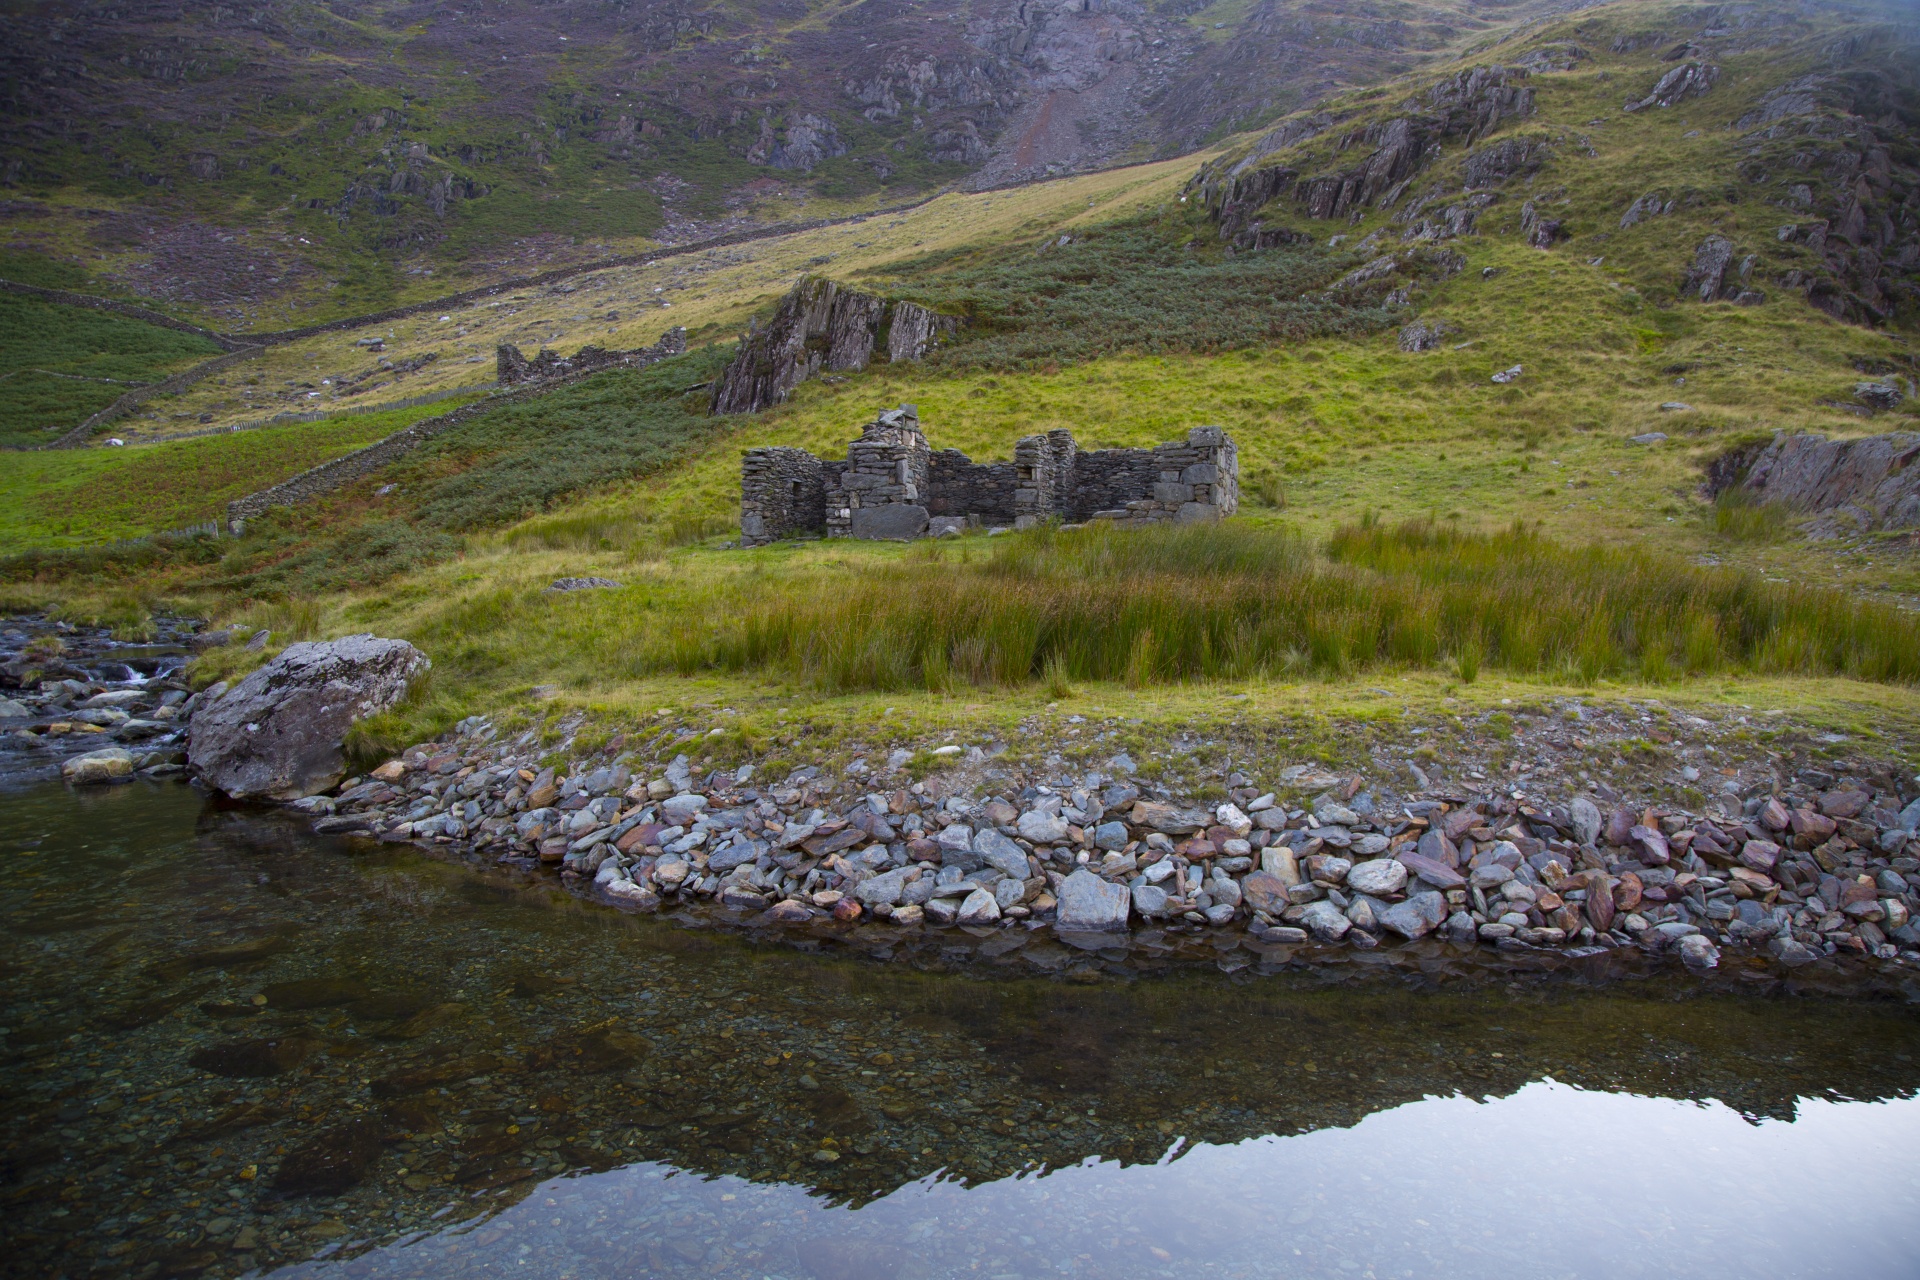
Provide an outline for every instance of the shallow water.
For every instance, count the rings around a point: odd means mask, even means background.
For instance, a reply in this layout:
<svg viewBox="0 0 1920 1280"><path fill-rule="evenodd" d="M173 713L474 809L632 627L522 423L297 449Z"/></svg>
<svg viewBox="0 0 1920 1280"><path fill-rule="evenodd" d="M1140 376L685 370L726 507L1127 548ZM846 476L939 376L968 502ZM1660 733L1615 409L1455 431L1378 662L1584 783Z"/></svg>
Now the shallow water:
<svg viewBox="0 0 1920 1280"><path fill-rule="evenodd" d="M435 860L410 849L316 838L288 815L212 807L187 786L137 784L80 795L49 786L0 795L4 1263L5 1275L232 1275L873 1277L1907 1275L1920 1242L1920 1012L1896 1001L1730 994L1676 974L1593 989L1549 976L1434 988L1393 976L1332 981L1195 968L1148 979L1091 967L1062 980L975 952L950 972L772 947L598 908L541 885Z"/></svg>

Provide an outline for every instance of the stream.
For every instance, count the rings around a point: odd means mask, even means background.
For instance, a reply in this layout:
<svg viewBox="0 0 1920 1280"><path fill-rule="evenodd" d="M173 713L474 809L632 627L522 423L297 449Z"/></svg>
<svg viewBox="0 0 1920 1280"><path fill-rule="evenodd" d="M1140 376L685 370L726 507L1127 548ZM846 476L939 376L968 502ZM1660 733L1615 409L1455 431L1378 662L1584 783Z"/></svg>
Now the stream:
<svg viewBox="0 0 1920 1280"><path fill-rule="evenodd" d="M24 779L0 796L2 1263L5 1276L734 1277L749 1280L1213 1276L1512 1277L1912 1275L1920 1239L1920 1020L1911 1004L1766 985L1744 995L1675 974L1604 983L1547 974L1433 984L1358 964L1329 975L1228 973L1200 965L1149 978L1088 970L1060 979L996 964L991 945L916 966L772 945L594 905L517 872L482 872L402 846L315 837L296 815L217 804L176 780L79 790Z"/></svg>

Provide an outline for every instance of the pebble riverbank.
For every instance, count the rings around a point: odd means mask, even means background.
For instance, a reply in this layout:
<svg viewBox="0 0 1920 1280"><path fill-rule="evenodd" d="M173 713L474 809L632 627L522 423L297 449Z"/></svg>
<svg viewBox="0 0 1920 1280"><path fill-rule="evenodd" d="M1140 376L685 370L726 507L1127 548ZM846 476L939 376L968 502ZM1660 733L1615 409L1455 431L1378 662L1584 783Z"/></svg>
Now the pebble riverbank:
<svg viewBox="0 0 1920 1280"><path fill-rule="evenodd" d="M1920 965L1920 782L1883 767L1849 776L1770 757L1766 773L1722 767L1722 790L1699 809L1630 799L1587 774L1574 786L1552 731L1519 787L1492 785L1485 769L1456 765L1463 785L1443 785L1406 760L1417 789L1400 795L1365 774L1291 764L1263 777L1251 763L1230 771L1205 803L1177 772L1147 776L1123 750L1087 766L1101 735L1081 740L1078 764L1054 751L1036 768L1001 761L1002 748L903 745L762 781L752 765L710 770L678 751L662 766L610 747L552 768L553 755L533 731L504 739L484 717L469 718L442 742L423 743L327 794L295 802L319 834L405 841L546 875L619 908L812 941L851 940L870 951L1005 952L1037 939L1066 945L1031 949L1065 969L1072 951L1185 958L1239 952L1235 965L1316 964L1386 947L1519 967L1612 955L1715 970L1726 954L1793 970L1817 962ZM116 646L106 634L25 618L1 633L0 671L18 691L0 704L12 748L62 759L61 774L75 785L180 774L191 713L223 687L192 694L180 671L193 646L229 640L168 623L148 646ZM1578 706L1565 710L1596 741L1610 728ZM1714 724L1686 716L1713 756ZM691 728L667 748L701 740ZM1574 759L1594 745L1574 737Z"/></svg>
<svg viewBox="0 0 1920 1280"><path fill-rule="evenodd" d="M904 746L877 768L858 760L837 776L810 766L758 785L751 766L697 775L684 752L658 771L633 772L624 758L545 768L533 733L503 741L477 716L443 741L418 745L330 795L297 802L321 833L420 842L553 873L577 890L629 910L677 912L689 921L821 937L858 927L865 936L1040 934L1089 952L1233 937L1272 962L1413 945L1475 951L1485 960L1632 952L1710 971L1729 952L1792 968L1827 959L1907 966L1920 961L1920 798L1811 770L1786 785L1746 796L1722 795L1715 816L1575 794L1557 802L1495 790L1386 795L1360 777L1295 765L1264 781L1241 769L1227 776L1225 797L1201 805L1152 784L1123 753L1102 769L1023 777L987 768L909 781Z"/></svg>

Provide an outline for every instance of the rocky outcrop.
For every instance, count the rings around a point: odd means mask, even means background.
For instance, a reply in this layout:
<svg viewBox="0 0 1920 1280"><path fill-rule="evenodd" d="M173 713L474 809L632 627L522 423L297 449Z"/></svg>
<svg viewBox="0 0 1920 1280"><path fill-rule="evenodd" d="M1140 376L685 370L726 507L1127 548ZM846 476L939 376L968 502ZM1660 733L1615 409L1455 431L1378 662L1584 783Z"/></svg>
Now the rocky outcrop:
<svg viewBox="0 0 1920 1280"><path fill-rule="evenodd" d="M188 767L203 782L235 798L289 800L316 794L337 785L347 772L342 740L353 723L395 705L404 695L411 680L431 667L425 655L407 642L361 634L332 641L297 643L217 697L203 699L190 722Z"/></svg>
<svg viewBox="0 0 1920 1280"><path fill-rule="evenodd" d="M782 301L764 328L755 322L741 341L739 353L715 381L711 412L718 415L755 412L784 401L798 385L823 371L859 371L878 357L887 360L920 360L945 335L956 330L960 321L913 303L897 302L852 290L824 278L804 277Z"/></svg>
<svg viewBox="0 0 1920 1280"><path fill-rule="evenodd" d="M1629 228L1647 219L1670 214L1676 203L1661 192L1656 191L1644 194L1633 201L1622 215L1619 224L1621 229Z"/></svg>
<svg viewBox="0 0 1920 1280"><path fill-rule="evenodd" d="M1623 109L1630 112L1651 108L1669 108L1686 98L1701 96L1709 91L1719 77L1719 68L1711 63L1688 62L1663 74L1648 94L1640 100L1627 102Z"/></svg>
<svg viewBox="0 0 1920 1280"><path fill-rule="evenodd" d="M1757 305L1765 300L1764 294L1748 287L1756 260L1752 255L1746 256L1734 267L1735 247L1726 237L1715 234L1708 237L1697 248L1693 262L1680 288L1681 296L1704 302L1731 300L1741 305Z"/></svg>
<svg viewBox="0 0 1920 1280"><path fill-rule="evenodd" d="M1199 196L1228 240L1244 235L1259 209L1290 191L1303 214L1316 219L1341 219L1365 208L1393 206L1403 197L1418 174L1440 156L1444 143L1458 141L1470 146L1505 122L1530 116L1535 105L1526 69L1482 65L1443 79L1401 106L1399 114L1350 129L1333 144L1336 155L1360 147L1370 148L1361 162L1334 173L1307 176L1284 164L1252 168L1256 161L1327 132L1333 121L1324 113L1288 120L1267 133L1250 151L1204 165L1188 188ZM1487 147L1470 159L1468 187L1502 181L1537 167L1545 145L1535 140L1518 140ZM1455 235L1471 231L1472 211L1434 224ZM1409 234L1410 239L1439 239L1430 225Z"/></svg>
<svg viewBox="0 0 1920 1280"><path fill-rule="evenodd" d="M1709 468L1707 489L1711 496L1737 486L1765 501L1783 502L1805 512L1845 517L1866 530L1920 528L1920 442L1920 434L1902 432L1837 442L1818 435L1779 435L1767 446L1728 454Z"/></svg>
<svg viewBox="0 0 1920 1280"><path fill-rule="evenodd" d="M1415 320L1400 331L1399 338L1400 350L1407 353L1420 353L1437 349L1445 335L1450 332L1449 327L1440 321Z"/></svg>
<svg viewBox="0 0 1920 1280"><path fill-rule="evenodd" d="M543 348L530 360L514 344L500 344L497 349L497 381L503 387L560 379L614 367L643 367L686 353L685 329L674 326L654 346L622 351L587 345L568 358Z"/></svg>

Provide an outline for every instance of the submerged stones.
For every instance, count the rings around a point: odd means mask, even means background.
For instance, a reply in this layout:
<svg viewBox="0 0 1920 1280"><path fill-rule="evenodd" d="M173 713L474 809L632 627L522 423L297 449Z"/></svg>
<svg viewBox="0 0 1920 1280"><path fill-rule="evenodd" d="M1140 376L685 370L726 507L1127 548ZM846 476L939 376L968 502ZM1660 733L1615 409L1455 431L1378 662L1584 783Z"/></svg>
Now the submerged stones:
<svg viewBox="0 0 1920 1280"><path fill-rule="evenodd" d="M308 1037L291 1036L274 1039L253 1039L213 1045L192 1055L188 1061L195 1067L213 1074L231 1077L267 1077L280 1075L298 1066L323 1046L320 1041Z"/></svg>
<svg viewBox="0 0 1920 1280"><path fill-rule="evenodd" d="M381 1153L381 1126L372 1118L359 1118L325 1130L290 1152L274 1175L271 1190L283 1196L336 1195L351 1188L363 1180Z"/></svg>

